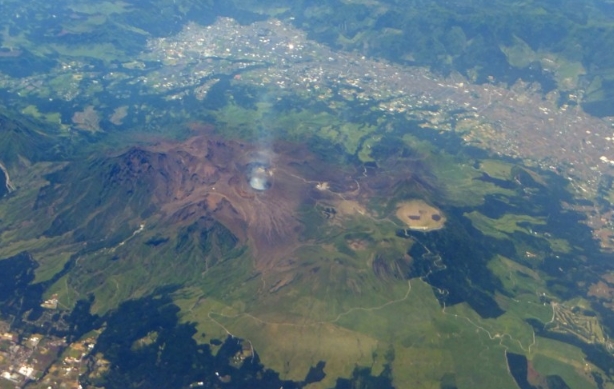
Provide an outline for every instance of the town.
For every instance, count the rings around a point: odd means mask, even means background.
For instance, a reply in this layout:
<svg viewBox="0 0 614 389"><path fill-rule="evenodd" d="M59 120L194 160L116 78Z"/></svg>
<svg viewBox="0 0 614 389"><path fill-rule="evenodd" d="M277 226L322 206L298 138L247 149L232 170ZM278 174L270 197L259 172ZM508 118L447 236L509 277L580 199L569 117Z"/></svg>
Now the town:
<svg viewBox="0 0 614 389"><path fill-rule="evenodd" d="M86 358L91 352L95 345L95 340L97 336L95 332L74 342L68 342L66 337L60 337L48 334L34 333L13 328L8 320L1 320L0 325L0 388L4 389L25 387L42 389L53 388L80 389L79 377L87 370ZM40 305L51 315L56 311L58 303L57 296L53 296Z"/></svg>

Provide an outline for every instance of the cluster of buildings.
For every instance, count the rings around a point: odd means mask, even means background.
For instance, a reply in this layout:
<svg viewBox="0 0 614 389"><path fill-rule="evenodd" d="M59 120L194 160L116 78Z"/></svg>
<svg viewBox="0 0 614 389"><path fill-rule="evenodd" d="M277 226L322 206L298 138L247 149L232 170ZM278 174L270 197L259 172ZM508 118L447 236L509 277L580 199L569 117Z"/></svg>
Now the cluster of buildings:
<svg viewBox="0 0 614 389"><path fill-rule="evenodd" d="M23 338L18 334L9 330L7 322L0 322L0 327L2 327L0 334L0 380L7 381L14 384L18 388L28 382L35 381L42 377L47 368L51 364L65 344L64 340L56 338L46 337L40 334L34 334Z"/></svg>

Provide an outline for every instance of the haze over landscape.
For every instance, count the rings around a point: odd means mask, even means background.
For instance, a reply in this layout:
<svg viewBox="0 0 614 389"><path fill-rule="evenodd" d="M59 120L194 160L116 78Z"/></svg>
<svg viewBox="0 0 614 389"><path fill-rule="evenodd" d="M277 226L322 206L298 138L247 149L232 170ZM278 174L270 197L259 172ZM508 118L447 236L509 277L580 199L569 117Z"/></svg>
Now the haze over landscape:
<svg viewBox="0 0 614 389"><path fill-rule="evenodd" d="M523 389L614 388L614 44L614 3L609 0L464 1L424 0L323 1L61 0L55 2L2 0L0 10L0 388L440 388L518 388Z"/></svg>

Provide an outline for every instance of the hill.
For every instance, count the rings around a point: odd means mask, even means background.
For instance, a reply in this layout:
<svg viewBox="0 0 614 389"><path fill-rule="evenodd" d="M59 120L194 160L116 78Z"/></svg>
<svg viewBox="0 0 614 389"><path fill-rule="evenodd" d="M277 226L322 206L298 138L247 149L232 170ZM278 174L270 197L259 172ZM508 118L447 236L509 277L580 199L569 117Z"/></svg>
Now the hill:
<svg viewBox="0 0 614 389"><path fill-rule="evenodd" d="M9 169L18 164L23 163L35 162L51 158L55 154L57 154L60 144L58 134L55 130L47 128L33 119L23 116L10 115L0 111L0 162Z"/></svg>

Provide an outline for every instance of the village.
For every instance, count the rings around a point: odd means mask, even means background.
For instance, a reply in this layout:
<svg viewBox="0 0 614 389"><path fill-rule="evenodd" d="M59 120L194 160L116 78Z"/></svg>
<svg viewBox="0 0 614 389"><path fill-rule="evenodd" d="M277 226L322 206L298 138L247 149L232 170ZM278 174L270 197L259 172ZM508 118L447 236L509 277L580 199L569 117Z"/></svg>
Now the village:
<svg viewBox="0 0 614 389"><path fill-rule="evenodd" d="M11 389L24 387L46 389L50 388L75 389L80 389L79 377L83 374L86 368L86 358L95 346L95 334L71 343L67 342L67 338L47 334L35 333L29 334L17 329L13 329L9 321L1 320L0 325L0 389ZM57 309L57 296L53 296L44 302L40 306L52 311Z"/></svg>

